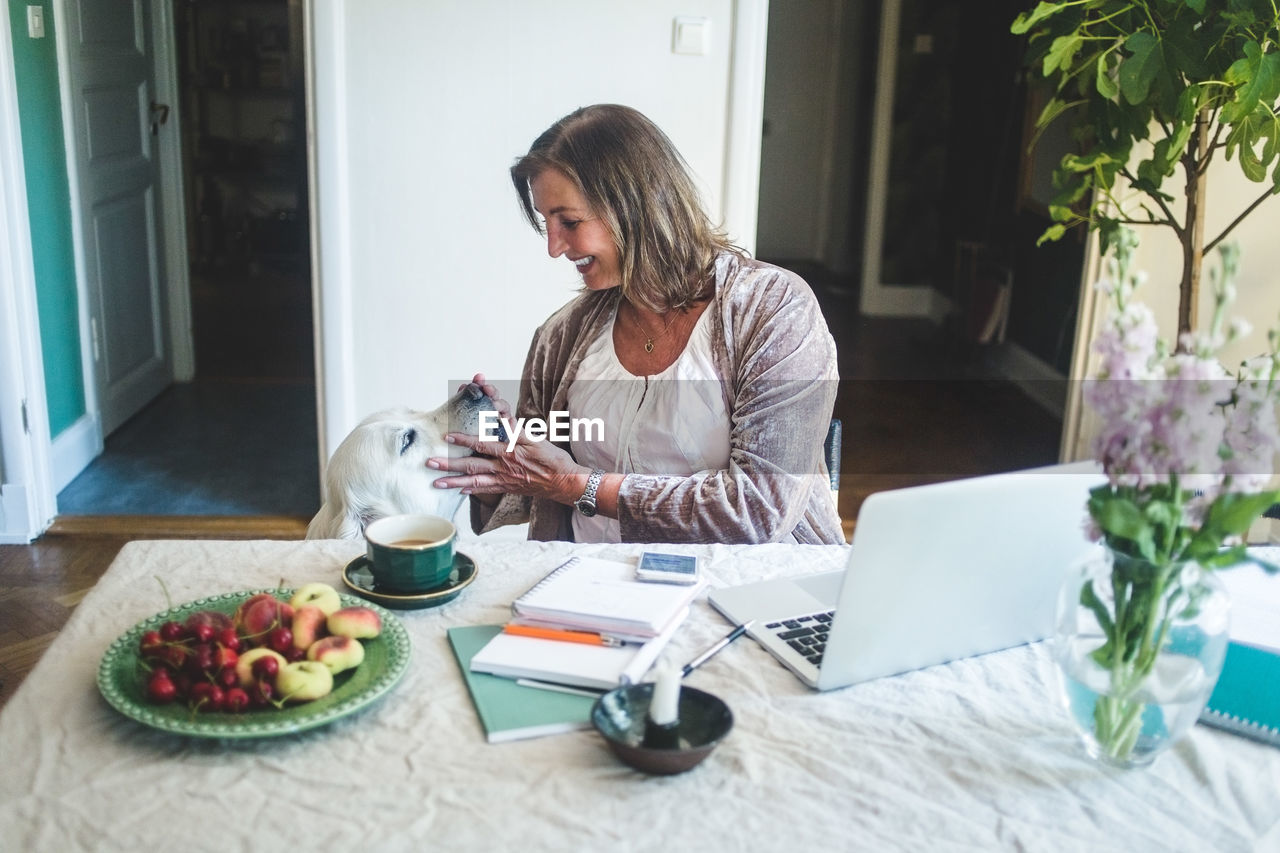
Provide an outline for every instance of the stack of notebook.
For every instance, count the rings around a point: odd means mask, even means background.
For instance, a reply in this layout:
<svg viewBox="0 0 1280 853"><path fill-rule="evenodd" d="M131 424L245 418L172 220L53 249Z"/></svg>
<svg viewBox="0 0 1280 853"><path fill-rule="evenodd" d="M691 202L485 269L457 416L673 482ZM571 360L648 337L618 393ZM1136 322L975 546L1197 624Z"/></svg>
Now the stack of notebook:
<svg viewBox="0 0 1280 853"><path fill-rule="evenodd" d="M636 581L634 563L576 556L559 566L512 604L512 620L505 626L472 626L449 629L449 637L490 743L586 727L591 705L598 692L641 680L688 614L689 606L705 586L705 582L687 586Z"/></svg>

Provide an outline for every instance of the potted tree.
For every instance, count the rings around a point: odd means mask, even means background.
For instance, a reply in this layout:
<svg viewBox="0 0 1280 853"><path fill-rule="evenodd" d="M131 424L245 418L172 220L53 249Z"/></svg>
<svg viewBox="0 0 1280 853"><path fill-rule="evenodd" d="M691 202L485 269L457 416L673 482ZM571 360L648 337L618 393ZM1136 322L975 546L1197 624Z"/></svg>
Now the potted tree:
<svg viewBox="0 0 1280 853"><path fill-rule="evenodd" d="M1041 70L1053 91L1038 119L1038 129L1066 116L1073 117L1078 151L1064 156L1053 173L1057 193L1049 209L1054 222L1040 240L1056 240L1074 225L1098 228L1104 253L1113 246L1121 226L1152 225L1172 228L1183 250L1178 315L1178 339L1195 327L1203 254L1218 245L1269 196L1280 193L1280 10L1269 0L1046 0L1016 18L1011 32L1028 36L1028 64ZM1258 193L1220 233L1205 238L1204 215L1209 165L1219 156L1236 160L1245 176L1261 185ZM1184 182L1185 205L1177 205L1164 186L1180 177ZM1116 179L1123 178L1136 192L1136 201L1118 196Z"/></svg>

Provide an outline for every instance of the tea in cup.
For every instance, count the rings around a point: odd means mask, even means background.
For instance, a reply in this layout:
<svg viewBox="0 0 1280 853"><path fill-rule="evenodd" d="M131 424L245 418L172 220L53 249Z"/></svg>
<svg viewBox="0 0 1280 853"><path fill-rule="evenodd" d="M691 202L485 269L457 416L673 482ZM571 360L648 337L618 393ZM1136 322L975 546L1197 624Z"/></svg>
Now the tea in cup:
<svg viewBox="0 0 1280 853"><path fill-rule="evenodd" d="M453 570L457 528L447 519L433 515L407 514L385 517L374 522L365 529L366 553L375 585L381 590L409 594L426 592L446 584Z"/></svg>

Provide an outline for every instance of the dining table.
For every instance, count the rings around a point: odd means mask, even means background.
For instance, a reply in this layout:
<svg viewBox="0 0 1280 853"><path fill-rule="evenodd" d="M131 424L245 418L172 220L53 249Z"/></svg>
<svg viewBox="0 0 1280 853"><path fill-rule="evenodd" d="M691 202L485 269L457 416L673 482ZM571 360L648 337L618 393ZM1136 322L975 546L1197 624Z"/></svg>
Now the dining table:
<svg viewBox="0 0 1280 853"><path fill-rule="evenodd" d="M324 582L348 594L343 572L365 552L362 540L252 541L134 541L123 548L0 713L0 851L448 850L617 851L863 850L874 851L1280 851L1280 748L1200 724L1144 769L1118 769L1087 755L1062 703L1049 641L1037 642L825 692L811 691L749 638L738 640L691 673L685 683L723 699L734 715L731 732L703 762L683 774L650 776L621 762L593 728L501 743L488 743L445 633L450 627L504 623L515 598L572 555L634 562L647 545L488 540L483 536L458 541L458 551L474 561L474 579L454 599L436 606L386 611L407 644L400 676L375 699L312 728L209 737L166 730L121 712L104 698L97 676L116 640L169 607L231 593ZM674 545L662 550L696 556L711 587L844 568L849 545ZM732 627L701 595L658 662L686 664Z"/></svg>

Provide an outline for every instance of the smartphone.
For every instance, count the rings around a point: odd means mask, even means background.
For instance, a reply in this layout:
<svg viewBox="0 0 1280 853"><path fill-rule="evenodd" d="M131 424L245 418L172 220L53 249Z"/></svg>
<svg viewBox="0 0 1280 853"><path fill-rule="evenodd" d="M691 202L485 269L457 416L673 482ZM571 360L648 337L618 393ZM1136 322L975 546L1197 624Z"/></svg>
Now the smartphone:
<svg viewBox="0 0 1280 853"><path fill-rule="evenodd" d="M637 579L643 581L691 585L698 581L698 562L697 557L649 551L644 551L641 556L636 572Z"/></svg>

